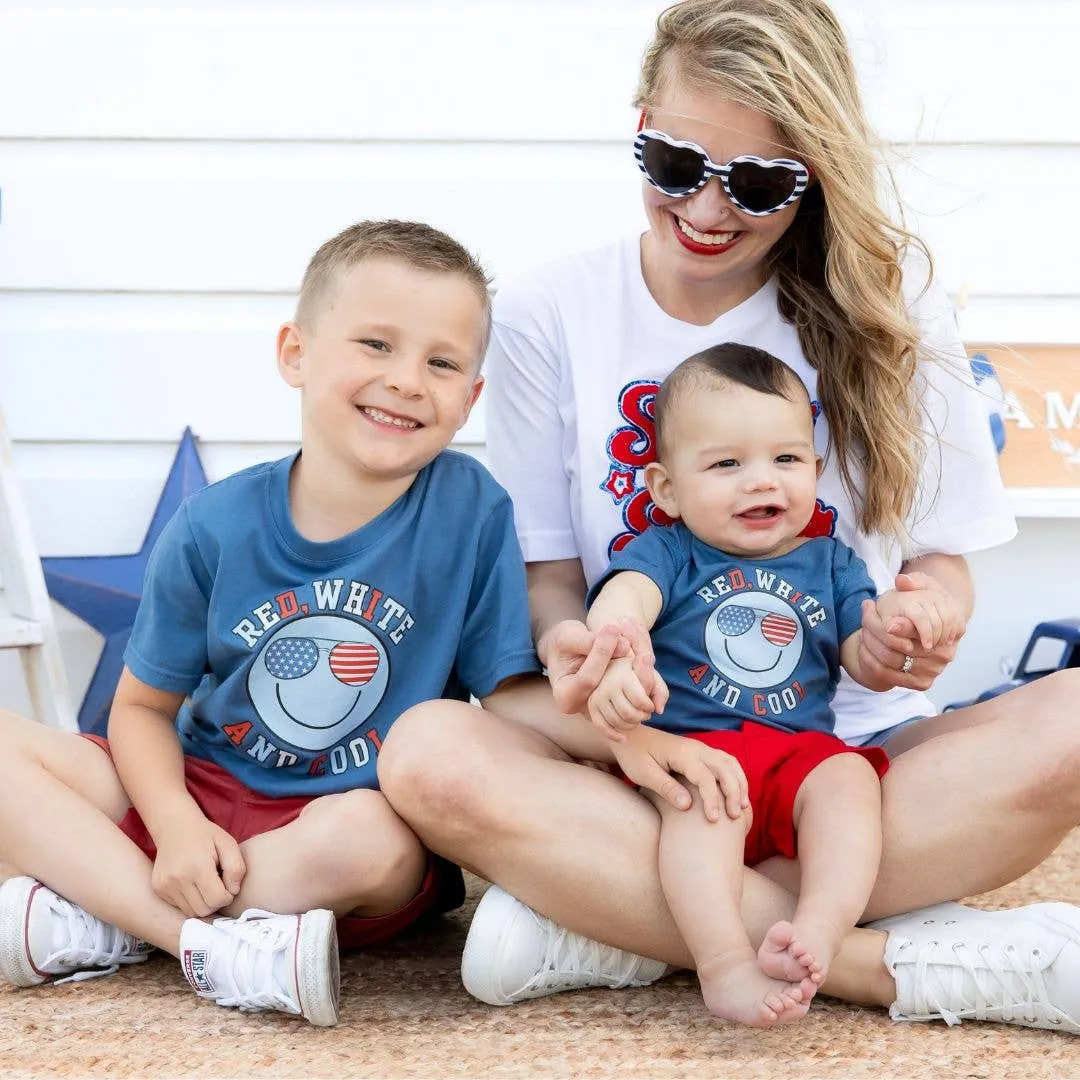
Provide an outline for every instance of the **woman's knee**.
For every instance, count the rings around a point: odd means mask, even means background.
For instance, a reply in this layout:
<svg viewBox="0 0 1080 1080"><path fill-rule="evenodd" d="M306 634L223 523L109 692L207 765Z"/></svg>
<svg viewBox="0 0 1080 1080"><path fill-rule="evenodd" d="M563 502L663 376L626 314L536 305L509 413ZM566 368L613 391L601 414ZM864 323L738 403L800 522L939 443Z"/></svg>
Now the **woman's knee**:
<svg viewBox="0 0 1080 1080"><path fill-rule="evenodd" d="M1064 669L1043 677L1023 689L1025 702L1015 702L1030 728L1030 738L1042 750L1043 766L1036 770L1029 770L1025 793L1025 802L1049 806L1059 810L1070 808L1080 815L1080 669ZM998 700L1005 706L1010 695L1004 695Z"/></svg>
<svg viewBox="0 0 1080 1080"><path fill-rule="evenodd" d="M482 803L483 792L495 763L485 738L485 730L498 721L477 707L458 701L429 701L413 707L396 720L383 743L378 764L380 788L395 811L408 822L461 822L472 817Z"/></svg>

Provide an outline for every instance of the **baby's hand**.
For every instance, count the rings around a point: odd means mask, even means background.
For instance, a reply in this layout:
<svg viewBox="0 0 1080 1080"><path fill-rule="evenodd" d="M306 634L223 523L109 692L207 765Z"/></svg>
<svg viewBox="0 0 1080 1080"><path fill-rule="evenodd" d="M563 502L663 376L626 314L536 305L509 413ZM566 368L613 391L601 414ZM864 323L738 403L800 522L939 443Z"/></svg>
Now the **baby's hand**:
<svg viewBox="0 0 1080 1080"><path fill-rule="evenodd" d="M746 777L740 763L732 756L698 741L650 727L641 727L612 751L623 773L638 786L648 789L678 809L689 809L693 801L682 780L698 790L706 817L711 821L718 821L723 813L736 820L750 804Z"/></svg>
<svg viewBox="0 0 1080 1080"><path fill-rule="evenodd" d="M897 588L881 594L876 601L876 609L888 633L917 640L924 650L930 651L940 646L953 645L963 636L966 626L963 612L955 600L931 578L924 578L926 583L914 589L908 583L904 589Z"/></svg>
<svg viewBox="0 0 1080 1080"><path fill-rule="evenodd" d="M655 696L661 689L666 700L666 688L658 673L653 673L658 686L654 686L653 696L646 692L638 673L634 656L612 659L597 688L589 698L587 709L590 720L606 737L616 742L623 741L625 732L633 730L653 716Z"/></svg>

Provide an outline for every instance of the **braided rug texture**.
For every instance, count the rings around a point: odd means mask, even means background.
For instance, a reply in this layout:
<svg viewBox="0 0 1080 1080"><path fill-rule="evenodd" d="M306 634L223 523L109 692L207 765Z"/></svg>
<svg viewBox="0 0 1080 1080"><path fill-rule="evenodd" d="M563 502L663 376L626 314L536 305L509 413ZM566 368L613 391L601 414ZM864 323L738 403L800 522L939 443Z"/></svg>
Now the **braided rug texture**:
<svg viewBox="0 0 1080 1080"><path fill-rule="evenodd" d="M109 978L19 991L0 984L0 1077L138 1077L439 1078L443 1077L720 1078L787 1080L793 1077L1014 1078L1080 1078L1080 1038L995 1024L893 1023L883 1010L860 1009L820 998L804 1021L770 1030L755 1030L711 1019L702 1005L694 978L681 973L648 988L619 991L597 990L558 995L506 1009L489 1008L471 999L461 987L457 968L469 918L485 883L470 877L468 904L456 914L436 919L394 942L342 958L342 1019L336 1028L322 1030L278 1013L242 1014L199 1000L188 988L174 959L161 954ZM1044 900L1080 900L1080 831L1075 831L1041 867L1014 884L972 901L990 908Z"/></svg>

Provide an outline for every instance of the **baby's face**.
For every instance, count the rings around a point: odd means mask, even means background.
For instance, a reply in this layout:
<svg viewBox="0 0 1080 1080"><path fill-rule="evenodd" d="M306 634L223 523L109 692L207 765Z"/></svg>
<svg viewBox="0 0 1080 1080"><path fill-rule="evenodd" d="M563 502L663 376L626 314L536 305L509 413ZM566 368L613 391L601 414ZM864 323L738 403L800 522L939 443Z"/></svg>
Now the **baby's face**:
<svg viewBox="0 0 1080 1080"><path fill-rule="evenodd" d="M797 390L793 400L731 384L704 388L685 396L667 422L667 444L664 463L669 480L669 492L679 517L700 540L732 554L767 557L788 551L811 517L815 505L818 462L814 451L812 410L805 396Z"/></svg>

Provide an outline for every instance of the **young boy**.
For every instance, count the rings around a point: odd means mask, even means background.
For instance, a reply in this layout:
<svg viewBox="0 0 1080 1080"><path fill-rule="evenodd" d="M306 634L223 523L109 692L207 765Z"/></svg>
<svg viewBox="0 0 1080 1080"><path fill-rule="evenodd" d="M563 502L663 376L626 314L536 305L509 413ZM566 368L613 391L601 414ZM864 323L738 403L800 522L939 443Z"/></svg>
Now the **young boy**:
<svg viewBox="0 0 1080 1080"><path fill-rule="evenodd" d="M170 522L153 553L105 740L57 732L0 714L0 858L23 873L0 886L0 977L21 987L77 971L103 973L144 959L151 945L180 957L185 976L198 995L243 1010L274 1009L329 1026L338 1020L338 947L357 948L387 937L431 909L461 903L461 871L430 857L380 793L375 769L382 741L400 713L426 698L488 696L513 676L539 670L531 642L524 572L508 496L472 458L445 449L466 420L483 386L480 367L490 327L488 279L474 258L452 239L425 225L389 220L356 224L322 245L305 271L295 318L277 333L277 370L301 394L301 452L239 473L192 495Z"/></svg>
<svg viewBox="0 0 1080 1080"><path fill-rule="evenodd" d="M669 906L694 957L706 1005L714 1015L763 1026L803 1016L844 934L861 916L876 876L881 845L879 778L888 766L883 750L850 748L834 736L830 701L843 667L854 679L875 690L860 661L860 626L864 607L873 604L874 587L861 560L840 540L802 536L814 512L821 460L815 455L811 404L795 372L769 354L745 345L716 345L680 364L664 382L654 403L658 457L645 474L653 502L676 522L668 528L653 526L619 552L592 592L587 624L594 629L629 618L651 630L659 681L646 696L630 657L613 660L589 703L590 718L612 738L637 737L634 727L658 711L655 724L734 756L726 768L715 767L727 814L685 813L654 797L661 815L660 874ZM775 923L755 956L739 917L742 864L754 865L775 854L796 856L801 868L801 891L793 921ZM963 622L943 592L893 590L875 600L884 621L910 619L927 647L956 637Z"/></svg>

